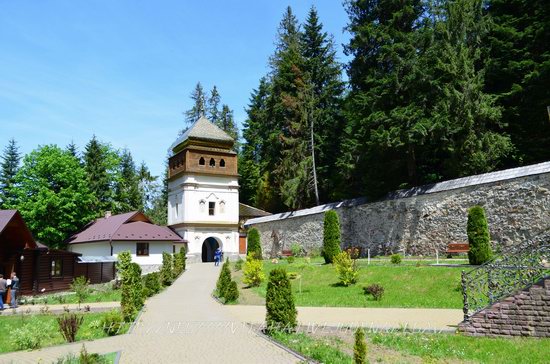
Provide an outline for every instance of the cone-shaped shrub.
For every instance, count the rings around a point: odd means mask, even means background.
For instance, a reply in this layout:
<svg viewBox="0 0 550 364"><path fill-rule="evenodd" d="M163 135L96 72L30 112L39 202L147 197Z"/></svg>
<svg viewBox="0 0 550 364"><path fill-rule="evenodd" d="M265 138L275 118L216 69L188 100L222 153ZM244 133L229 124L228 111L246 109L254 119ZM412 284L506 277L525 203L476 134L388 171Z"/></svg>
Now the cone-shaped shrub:
<svg viewBox="0 0 550 364"><path fill-rule="evenodd" d="M326 212L325 211L324 220L323 247L322 254L327 264L332 263L335 256L341 252L340 243L341 239L339 218L337 212L330 210Z"/></svg>
<svg viewBox="0 0 550 364"><path fill-rule="evenodd" d="M231 282L231 274L229 266L229 261L227 258L223 265L216 285L216 296L220 298L226 297L225 296L225 294Z"/></svg>
<svg viewBox="0 0 550 364"><path fill-rule="evenodd" d="M291 288L291 284L284 269L278 268L271 271L267 287L266 300L266 326L267 332L280 331L293 332L297 325L297 313Z"/></svg>
<svg viewBox="0 0 550 364"><path fill-rule="evenodd" d="M262 259L262 250L260 240L260 235L259 231L255 228L253 228L249 230L247 240L247 255L253 254L253 256L257 259Z"/></svg>
<svg viewBox="0 0 550 364"><path fill-rule="evenodd" d="M367 362L366 359L367 348L366 344L365 335L364 329L360 327L356 330L355 334L354 357L354 364L364 364Z"/></svg>
<svg viewBox="0 0 550 364"><path fill-rule="evenodd" d="M132 321L139 310L143 307L144 299L144 295L143 282L141 276L141 267L136 263L130 262L126 268L121 274L121 305L123 316L126 321Z"/></svg>
<svg viewBox="0 0 550 364"><path fill-rule="evenodd" d="M234 302L238 300L239 294L237 283L235 281L231 280L224 294L225 303Z"/></svg>
<svg viewBox="0 0 550 364"><path fill-rule="evenodd" d="M468 259L469 257L469 263L473 265L479 265L489 261L492 257L492 252L488 225L484 209L480 206L471 207L468 212L467 231L469 246Z"/></svg>
<svg viewBox="0 0 550 364"><path fill-rule="evenodd" d="M172 264L173 262L171 254L167 253L168 252L163 252L162 257L162 266L160 271L161 277L161 281L163 285L164 286L168 286L172 284L173 280L173 271Z"/></svg>

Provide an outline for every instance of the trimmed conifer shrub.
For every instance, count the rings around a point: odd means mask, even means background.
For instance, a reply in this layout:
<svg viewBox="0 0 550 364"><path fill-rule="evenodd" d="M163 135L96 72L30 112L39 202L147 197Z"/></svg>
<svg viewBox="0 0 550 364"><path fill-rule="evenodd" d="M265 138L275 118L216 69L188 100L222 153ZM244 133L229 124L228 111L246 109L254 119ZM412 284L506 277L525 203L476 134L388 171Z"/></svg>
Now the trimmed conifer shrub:
<svg viewBox="0 0 550 364"><path fill-rule="evenodd" d="M327 264L332 263L335 256L341 252L341 246L340 248L341 239L340 226L338 214L334 210L325 211L324 220L323 243L322 257L323 256Z"/></svg>
<svg viewBox="0 0 550 364"><path fill-rule="evenodd" d="M473 206L468 210L467 233L469 245L469 251L468 253L469 263L473 265L480 265L490 260L493 254L491 247L489 229L484 209L480 206Z"/></svg>
<svg viewBox="0 0 550 364"><path fill-rule="evenodd" d="M284 269L276 268L270 272L269 280L267 285L266 300L266 331L269 333L275 331L294 332L297 325L297 310L296 310L290 282Z"/></svg>
<svg viewBox="0 0 550 364"><path fill-rule="evenodd" d="M237 301L239 294L237 283L235 281L231 280L228 286L225 291L224 295L225 303L228 303Z"/></svg>
<svg viewBox="0 0 550 364"><path fill-rule="evenodd" d="M356 262L352 259L347 251L342 251L333 258L333 264L338 274L339 280L340 285L344 286L348 286L356 283L358 279L358 272Z"/></svg>
<svg viewBox="0 0 550 364"><path fill-rule="evenodd" d="M172 284L173 280L172 258L171 254L167 253L168 252L163 252L162 257L162 266L160 272L161 278L161 282L164 286L168 286Z"/></svg>
<svg viewBox="0 0 550 364"><path fill-rule="evenodd" d="M247 256L251 254L252 254L255 259L262 259L262 251L260 239L260 235L259 231L255 228L253 228L249 230L247 240Z"/></svg>
<svg viewBox="0 0 550 364"><path fill-rule="evenodd" d="M226 260L222 266L219 277L216 284L216 297L221 298L225 297L226 292L231 282L231 274L229 266L229 261L227 258Z"/></svg>
<svg viewBox="0 0 550 364"><path fill-rule="evenodd" d="M354 364L363 364L367 363L366 357L367 349L364 329L360 326L355 332L354 356Z"/></svg>
<svg viewBox="0 0 550 364"><path fill-rule="evenodd" d="M131 256L129 252L121 252L118 257L119 264L118 265L121 281L121 303L122 313L126 321L132 321L139 310L143 307L144 299L144 291L143 282L141 276L141 267L136 263L131 262Z"/></svg>

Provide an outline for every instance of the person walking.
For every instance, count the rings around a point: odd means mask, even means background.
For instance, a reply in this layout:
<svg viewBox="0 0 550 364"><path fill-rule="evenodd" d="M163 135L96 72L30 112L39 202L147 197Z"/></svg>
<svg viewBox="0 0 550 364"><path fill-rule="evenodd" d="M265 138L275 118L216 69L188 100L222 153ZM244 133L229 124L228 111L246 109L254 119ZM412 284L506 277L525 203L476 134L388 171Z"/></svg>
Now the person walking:
<svg viewBox="0 0 550 364"><path fill-rule="evenodd" d="M11 296L10 307L13 308L17 308L17 294L19 289L19 285L20 283L19 279L16 275L16 272L12 272L11 277L11 286L10 284L11 292Z"/></svg>
<svg viewBox="0 0 550 364"><path fill-rule="evenodd" d="M215 252L214 257L215 262L215 266L219 266L219 265L221 258L221 249L218 247Z"/></svg>
<svg viewBox="0 0 550 364"><path fill-rule="evenodd" d="M3 302L4 298L4 295L6 291L7 285L7 281L4 279L2 274L0 274L0 310L4 310L4 306Z"/></svg>

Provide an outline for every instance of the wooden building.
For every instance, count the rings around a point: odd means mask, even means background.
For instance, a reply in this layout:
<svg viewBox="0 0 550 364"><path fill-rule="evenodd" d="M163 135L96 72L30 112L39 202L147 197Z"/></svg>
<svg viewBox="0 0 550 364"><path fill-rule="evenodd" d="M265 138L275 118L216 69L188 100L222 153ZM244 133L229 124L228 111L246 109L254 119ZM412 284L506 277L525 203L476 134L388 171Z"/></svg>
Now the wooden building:
<svg viewBox="0 0 550 364"><path fill-rule="evenodd" d="M80 276L85 276L93 283L107 282L115 278L115 261L104 260L87 261L81 259L80 254L68 251L51 249L35 241L31 233L20 214L17 210L0 210L0 273L7 277L15 270L20 280L21 290L22 295L48 293L56 291L68 290L74 278Z"/></svg>

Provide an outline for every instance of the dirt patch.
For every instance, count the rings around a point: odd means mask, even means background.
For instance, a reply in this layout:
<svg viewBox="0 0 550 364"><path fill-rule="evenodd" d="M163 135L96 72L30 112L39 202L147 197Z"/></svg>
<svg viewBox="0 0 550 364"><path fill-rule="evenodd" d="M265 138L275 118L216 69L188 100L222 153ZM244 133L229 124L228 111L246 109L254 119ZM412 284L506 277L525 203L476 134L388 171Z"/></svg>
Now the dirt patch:
<svg viewBox="0 0 550 364"><path fill-rule="evenodd" d="M243 274L242 270L235 272L233 269L232 273L232 277L237 283L239 290L239 298L237 304L242 305L265 305L265 299L259 296L259 295L252 291L252 289L247 287L242 282Z"/></svg>

